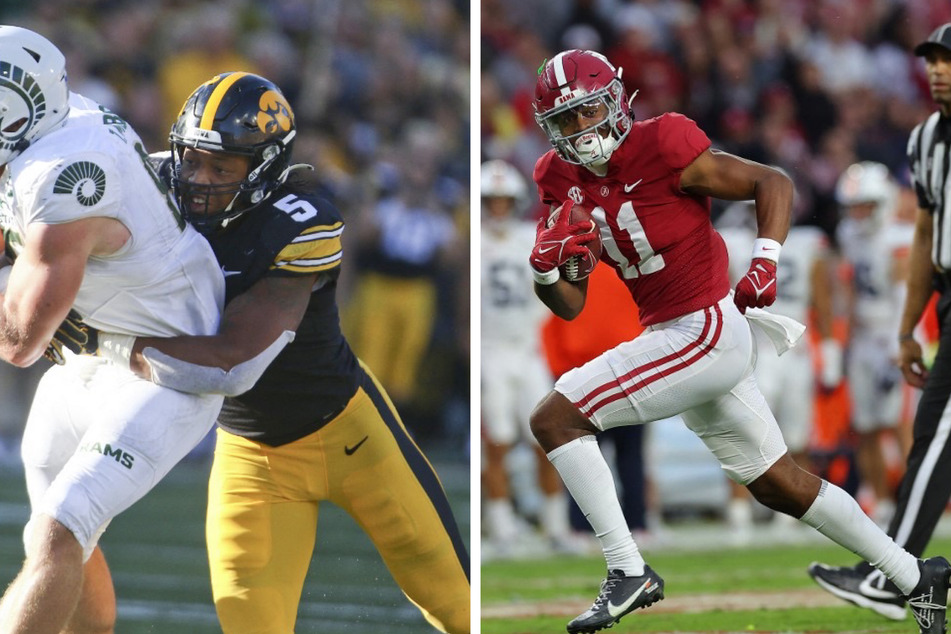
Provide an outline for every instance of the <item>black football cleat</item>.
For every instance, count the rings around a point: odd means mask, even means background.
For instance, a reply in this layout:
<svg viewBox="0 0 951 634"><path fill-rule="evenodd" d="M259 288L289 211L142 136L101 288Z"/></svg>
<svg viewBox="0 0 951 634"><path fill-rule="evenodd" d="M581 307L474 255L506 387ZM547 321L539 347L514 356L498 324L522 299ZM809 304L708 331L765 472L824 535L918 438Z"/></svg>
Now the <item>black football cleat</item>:
<svg viewBox="0 0 951 634"><path fill-rule="evenodd" d="M599 594L591 607L568 624L567 631L571 634L592 633L613 626L625 615L638 608L645 608L664 598L664 580L645 564L644 574L636 577L625 576L621 570L609 571L606 579L602 582Z"/></svg>
<svg viewBox="0 0 951 634"><path fill-rule="evenodd" d="M904 620L907 616L905 606L906 602L899 589L879 571L866 562L850 567L836 567L814 562L808 567L808 573L820 587L834 595L858 606L872 610L880 615L893 620Z"/></svg>
<svg viewBox="0 0 951 634"><path fill-rule="evenodd" d="M920 634L946 634L947 630L946 615L949 584L951 577L951 564L943 557L935 557L917 561L921 576L917 585L907 596L907 602L918 624Z"/></svg>

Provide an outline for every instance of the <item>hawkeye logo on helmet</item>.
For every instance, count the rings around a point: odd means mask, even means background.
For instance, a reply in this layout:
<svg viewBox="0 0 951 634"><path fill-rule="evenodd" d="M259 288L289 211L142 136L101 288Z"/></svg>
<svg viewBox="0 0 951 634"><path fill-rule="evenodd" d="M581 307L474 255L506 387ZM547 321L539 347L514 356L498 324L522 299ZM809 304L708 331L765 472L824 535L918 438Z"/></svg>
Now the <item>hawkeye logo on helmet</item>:
<svg viewBox="0 0 951 634"><path fill-rule="evenodd" d="M266 133L289 132L293 124L293 113L287 101L278 93L272 90L268 90L261 95L259 102L259 112L257 116L257 124L260 130Z"/></svg>

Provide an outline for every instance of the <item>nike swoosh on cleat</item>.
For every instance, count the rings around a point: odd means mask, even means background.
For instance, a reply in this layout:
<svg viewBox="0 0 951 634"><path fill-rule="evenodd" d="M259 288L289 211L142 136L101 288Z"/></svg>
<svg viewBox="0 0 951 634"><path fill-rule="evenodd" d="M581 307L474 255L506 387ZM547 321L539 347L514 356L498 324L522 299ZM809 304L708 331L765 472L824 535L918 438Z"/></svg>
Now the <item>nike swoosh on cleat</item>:
<svg viewBox="0 0 951 634"><path fill-rule="evenodd" d="M608 613L613 617L617 617L624 614L643 592L649 588L651 584L651 580L647 580L625 601L619 605L615 605L609 599L607 606Z"/></svg>
<svg viewBox="0 0 951 634"><path fill-rule="evenodd" d="M878 588L871 584L867 577L861 581L859 588L859 592L864 595L871 598L891 600L898 598L895 593L886 591Z"/></svg>

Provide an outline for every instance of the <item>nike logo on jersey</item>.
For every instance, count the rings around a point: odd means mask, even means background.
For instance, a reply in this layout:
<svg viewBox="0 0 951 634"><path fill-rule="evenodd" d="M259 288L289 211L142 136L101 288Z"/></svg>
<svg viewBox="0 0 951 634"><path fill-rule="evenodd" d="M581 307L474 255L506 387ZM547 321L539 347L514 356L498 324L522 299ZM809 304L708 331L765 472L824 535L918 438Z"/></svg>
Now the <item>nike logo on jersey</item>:
<svg viewBox="0 0 951 634"><path fill-rule="evenodd" d="M355 445L351 447L345 446L344 450L346 455L351 455L357 451L368 439L368 436L366 436Z"/></svg>
<svg viewBox="0 0 951 634"><path fill-rule="evenodd" d="M624 189L625 193L629 193L642 182L643 179L639 179L639 180L631 184L626 184L624 185Z"/></svg>
<svg viewBox="0 0 951 634"><path fill-rule="evenodd" d="M619 605L615 605L612 601L609 600L607 606L608 613L613 617L618 617L624 614L639 597L643 593L651 593L660 586L656 583L652 585L652 580L648 579L626 600Z"/></svg>

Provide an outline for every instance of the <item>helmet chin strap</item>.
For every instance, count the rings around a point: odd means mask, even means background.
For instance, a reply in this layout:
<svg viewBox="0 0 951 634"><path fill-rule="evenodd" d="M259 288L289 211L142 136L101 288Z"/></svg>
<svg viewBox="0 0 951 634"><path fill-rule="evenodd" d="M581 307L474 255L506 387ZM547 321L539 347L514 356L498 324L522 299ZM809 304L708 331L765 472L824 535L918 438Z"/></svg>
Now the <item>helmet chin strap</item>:
<svg viewBox="0 0 951 634"><path fill-rule="evenodd" d="M633 101L639 92L639 89L635 89L634 91L628 99L627 103L630 110L632 106Z"/></svg>
<svg viewBox="0 0 951 634"><path fill-rule="evenodd" d="M280 175L277 180L278 183L283 184L288 178L293 171L304 170L315 171L315 167L309 164L299 163L301 164L294 164L287 167Z"/></svg>

